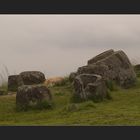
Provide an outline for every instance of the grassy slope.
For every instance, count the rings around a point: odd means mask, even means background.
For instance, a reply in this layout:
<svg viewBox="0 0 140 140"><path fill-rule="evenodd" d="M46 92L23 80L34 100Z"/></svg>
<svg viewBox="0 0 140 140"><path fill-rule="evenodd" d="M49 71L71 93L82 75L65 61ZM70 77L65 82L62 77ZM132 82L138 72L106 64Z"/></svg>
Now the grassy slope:
<svg viewBox="0 0 140 140"><path fill-rule="evenodd" d="M113 100L107 100L103 102L99 103L94 103L91 101L76 104L75 108L71 110L67 107L73 103L70 103L70 99L72 91L70 86L68 85L56 87L51 88L52 94L53 92L54 98L55 106L53 110L32 110L25 112L16 112L15 107L15 96L0 96L0 125L140 125L140 81L139 79L136 85L136 86L130 89L118 89L118 90L111 93Z"/></svg>

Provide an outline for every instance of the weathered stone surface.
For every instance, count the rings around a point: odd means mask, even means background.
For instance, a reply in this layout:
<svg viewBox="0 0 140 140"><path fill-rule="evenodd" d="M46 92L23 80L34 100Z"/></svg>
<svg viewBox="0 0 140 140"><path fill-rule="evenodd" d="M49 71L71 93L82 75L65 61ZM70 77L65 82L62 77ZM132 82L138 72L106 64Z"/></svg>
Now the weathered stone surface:
<svg viewBox="0 0 140 140"><path fill-rule="evenodd" d="M21 86L23 83L21 78L20 75L10 75L8 78L8 91L17 91L18 86Z"/></svg>
<svg viewBox="0 0 140 140"><path fill-rule="evenodd" d="M16 97L16 102L17 106L21 106L23 107L35 105L40 102L46 100L44 101L48 101L48 102L52 100L52 96L50 91L46 86L42 85L22 85L24 86L20 86L18 89Z"/></svg>
<svg viewBox="0 0 140 140"><path fill-rule="evenodd" d="M82 74L87 74L85 73L90 74L97 74L105 77L106 76L107 78L109 68L108 67L108 66L101 64L103 65L98 65L92 64L94 65L89 65L78 68L77 75Z"/></svg>
<svg viewBox="0 0 140 140"><path fill-rule="evenodd" d="M76 72L72 72L71 74L70 72L69 79L71 82L72 82L77 75L77 73Z"/></svg>
<svg viewBox="0 0 140 140"><path fill-rule="evenodd" d="M113 54L115 52L113 51L115 50L112 49L108 50L96 56L89 60L88 61L88 65L91 64L96 63L96 62L101 60Z"/></svg>
<svg viewBox="0 0 140 140"><path fill-rule="evenodd" d="M125 88L127 88L131 86L135 83L136 79L136 75L132 66L126 54L122 51L117 51L113 53L113 51L108 51L110 55L109 56L105 55L108 53L102 54L101 56L105 56L101 58L100 59L100 60L92 62L93 63L86 66L80 67L77 72L77 74L97 74L102 76L104 78L102 79L110 80L114 80L116 83ZM100 57L100 54L98 57L94 57L96 58Z"/></svg>
<svg viewBox="0 0 140 140"><path fill-rule="evenodd" d="M45 82L45 75L42 73L38 71L26 71L24 72L23 72L18 75L10 75L8 78L8 90L11 91L17 91L18 87L22 85L27 85L40 84L44 82Z"/></svg>
<svg viewBox="0 0 140 140"><path fill-rule="evenodd" d="M73 82L74 88L74 94L78 97L83 100L94 99L101 99L101 100L107 96L107 88L105 84L105 82L100 75L92 74L81 74L77 76L76 77L74 80L74 84Z"/></svg>
<svg viewBox="0 0 140 140"><path fill-rule="evenodd" d="M45 76L42 72L36 71L26 71L21 73L20 74L20 75L23 81L24 85L31 85L36 84L40 84L44 82L45 82Z"/></svg>

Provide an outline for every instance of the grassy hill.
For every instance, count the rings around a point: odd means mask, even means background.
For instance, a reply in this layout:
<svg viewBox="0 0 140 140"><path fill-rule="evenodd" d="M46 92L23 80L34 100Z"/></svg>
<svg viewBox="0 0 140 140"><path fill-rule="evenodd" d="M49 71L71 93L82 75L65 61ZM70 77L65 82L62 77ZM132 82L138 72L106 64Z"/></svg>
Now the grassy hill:
<svg viewBox="0 0 140 140"><path fill-rule="evenodd" d="M123 89L119 88L116 90L111 92L112 100L104 100L103 102L97 103L90 101L79 103L73 103L71 102L72 92L72 88L70 83L68 81L67 83L62 85L56 86L50 88L53 94L54 101L54 105L53 109L47 110L46 109L40 110L31 110L19 112L16 111L15 101L15 94L11 95L6 95L0 96L0 125L54 125L90 125L140 125L140 80L139 78L135 86L129 89Z"/></svg>

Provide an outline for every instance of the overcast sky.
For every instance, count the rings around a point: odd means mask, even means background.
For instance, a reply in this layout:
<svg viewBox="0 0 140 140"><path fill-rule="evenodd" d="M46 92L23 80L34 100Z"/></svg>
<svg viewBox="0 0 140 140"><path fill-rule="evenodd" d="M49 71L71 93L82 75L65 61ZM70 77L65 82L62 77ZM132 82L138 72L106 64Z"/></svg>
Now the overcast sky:
<svg viewBox="0 0 140 140"><path fill-rule="evenodd" d="M0 58L1 72L3 69L3 64L7 66L10 74L17 74L23 71L30 70L37 70L41 71L45 73L46 77L61 76L66 75L73 71L77 70L78 66L86 65L88 59L89 59L105 50L113 48L113 49L117 50L121 49L124 50L131 60L133 62L140 63L140 53L139 49L140 45L140 15L0 15Z"/></svg>

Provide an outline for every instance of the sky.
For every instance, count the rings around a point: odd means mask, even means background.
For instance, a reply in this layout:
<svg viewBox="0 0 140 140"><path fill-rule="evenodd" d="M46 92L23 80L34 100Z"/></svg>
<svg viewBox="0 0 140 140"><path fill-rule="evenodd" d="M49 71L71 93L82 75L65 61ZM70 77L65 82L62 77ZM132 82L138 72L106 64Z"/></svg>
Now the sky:
<svg viewBox="0 0 140 140"><path fill-rule="evenodd" d="M140 53L139 49L140 45L140 15L0 15L0 71L2 75L5 71L6 66L10 75L14 74L18 74L23 71L34 70L40 71L45 74L46 78L60 76L66 76L71 72L76 71L78 67L86 65L88 60L93 57L106 50L110 49L119 50L123 50L127 54L130 59L132 63L140 63Z"/></svg>

